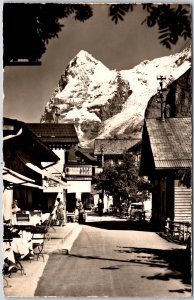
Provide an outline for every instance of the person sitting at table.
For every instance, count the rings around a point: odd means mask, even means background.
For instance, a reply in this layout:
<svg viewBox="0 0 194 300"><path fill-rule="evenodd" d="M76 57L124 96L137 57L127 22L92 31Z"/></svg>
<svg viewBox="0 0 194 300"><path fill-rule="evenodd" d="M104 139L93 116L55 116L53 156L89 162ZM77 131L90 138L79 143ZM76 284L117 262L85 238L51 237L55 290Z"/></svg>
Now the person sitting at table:
<svg viewBox="0 0 194 300"><path fill-rule="evenodd" d="M4 274L8 273L16 266L15 263L15 259L13 250L11 248L10 242L3 242L3 247L4 261L3 270Z"/></svg>
<svg viewBox="0 0 194 300"><path fill-rule="evenodd" d="M4 221L4 239L10 239L14 237L20 237L18 233L19 233L19 229L15 228L13 228L15 227L11 225L11 222L8 223L8 221Z"/></svg>
<svg viewBox="0 0 194 300"><path fill-rule="evenodd" d="M18 255L20 255L22 259L33 259L34 257L33 252L32 237L32 233L24 230L20 230L18 234L19 234L20 238L13 238L13 240L11 244L12 246L13 251Z"/></svg>
<svg viewBox="0 0 194 300"><path fill-rule="evenodd" d="M4 224L3 239L3 253L4 257L3 272L5 274L10 273L15 266L16 268L14 253L11 244L14 236L15 237L19 237L18 230L14 228L11 224L11 220L4 220Z"/></svg>
<svg viewBox="0 0 194 300"><path fill-rule="evenodd" d="M23 231L17 228L16 228L6 221L4 221L4 231L3 240L5 241L9 241L9 243L13 252L17 255L19 255L23 260L24 256L26 259L33 259L32 244L32 233L24 230Z"/></svg>

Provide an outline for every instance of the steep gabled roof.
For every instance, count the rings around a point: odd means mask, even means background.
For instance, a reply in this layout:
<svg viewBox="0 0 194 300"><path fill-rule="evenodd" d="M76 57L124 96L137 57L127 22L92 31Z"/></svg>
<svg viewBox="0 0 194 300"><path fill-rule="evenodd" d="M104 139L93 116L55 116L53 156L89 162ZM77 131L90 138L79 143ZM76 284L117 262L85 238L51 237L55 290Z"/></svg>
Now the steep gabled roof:
<svg viewBox="0 0 194 300"><path fill-rule="evenodd" d="M127 151L128 149L139 141L139 139L133 139L127 140L129 139L96 139L94 145L94 155L101 155L102 151L102 147L103 147L103 151L105 155L122 155L124 151Z"/></svg>
<svg viewBox="0 0 194 300"><path fill-rule="evenodd" d="M75 143L79 143L78 137L75 129L74 124L48 123L28 123L27 125L43 142L48 143L69 143L67 142Z"/></svg>
<svg viewBox="0 0 194 300"><path fill-rule="evenodd" d="M174 169L191 167L192 162L191 159L192 152L191 148L192 126L191 122L191 118L166 118L165 121L161 121L161 119L146 119L145 122L149 138L150 144L155 166L155 169Z"/></svg>
<svg viewBox="0 0 194 300"><path fill-rule="evenodd" d="M83 148L78 148L78 151L77 149L76 154L80 154L81 156L89 161L93 162L97 162L97 158L93 157L89 152L90 151L86 151L85 148L81 149Z"/></svg>
<svg viewBox="0 0 194 300"><path fill-rule="evenodd" d="M22 128L21 134L15 138L6 140L4 142L5 144L9 144L10 146L21 150L27 153L28 153L31 158L35 157L39 159L40 162L44 161L47 162L56 162L60 159L59 158L55 153L44 144L42 140L38 138L36 134L27 126L27 124L21 121L14 119L7 118L3 118L3 136L5 137L10 135L11 132L11 134L15 134L19 131L18 130Z"/></svg>

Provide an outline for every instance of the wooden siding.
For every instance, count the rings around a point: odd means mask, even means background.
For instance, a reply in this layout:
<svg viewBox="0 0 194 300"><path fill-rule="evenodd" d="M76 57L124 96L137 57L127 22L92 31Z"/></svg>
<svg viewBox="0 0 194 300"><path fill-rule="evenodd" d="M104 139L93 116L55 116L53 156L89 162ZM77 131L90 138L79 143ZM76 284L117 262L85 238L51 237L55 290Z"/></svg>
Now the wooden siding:
<svg viewBox="0 0 194 300"><path fill-rule="evenodd" d="M175 187L175 197L174 216L174 221L187 222L191 222L192 214L192 190L191 188L189 189L185 187Z"/></svg>

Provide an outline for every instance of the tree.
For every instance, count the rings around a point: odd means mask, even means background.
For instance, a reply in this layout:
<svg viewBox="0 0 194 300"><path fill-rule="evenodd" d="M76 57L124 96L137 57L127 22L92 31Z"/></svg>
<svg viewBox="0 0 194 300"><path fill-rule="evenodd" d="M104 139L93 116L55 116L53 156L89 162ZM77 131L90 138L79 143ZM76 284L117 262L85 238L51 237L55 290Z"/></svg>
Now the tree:
<svg viewBox="0 0 194 300"><path fill-rule="evenodd" d="M186 40L186 39L191 37L191 12L184 7L184 6L180 4L175 5L167 4L142 4L142 9L147 11L147 17L143 20L142 25L145 21L148 27L158 26L159 35L158 37L161 44L170 49L172 45L176 44L179 38L182 37ZM116 5L111 5L110 8L109 15L116 24L120 21L124 21L124 17L129 11L133 11L136 5L132 4L120 4Z"/></svg>
<svg viewBox="0 0 194 300"><path fill-rule="evenodd" d="M118 163L114 165L105 164L102 174L101 172L96 178L96 189L104 191L105 194L113 196L114 205L118 208L121 213L123 207L128 208L131 202L135 202L147 200L147 193L139 189L138 185L143 179L138 177L138 168L135 162L135 156L128 153L123 153L123 162L120 164Z"/></svg>
<svg viewBox="0 0 194 300"><path fill-rule="evenodd" d="M60 22L61 19L74 15L75 20L78 20L83 22L92 17L93 13L93 9L92 5L84 4L70 4L48 3L44 4L30 3L4 3L3 8L3 21L4 65L7 65L15 63L20 59L27 59L30 64L36 64L38 60L42 57L46 50L46 46L50 39L57 37L63 26ZM186 40L186 39L191 37L191 12L182 5L174 4L142 4L142 9L147 12L147 17L142 23L142 25L145 21L148 27L158 26L159 36L160 43L166 47L171 49L171 45L176 44L179 38L182 37ZM116 24L120 21L123 21L126 14L133 11L137 4L110 4L112 5L107 5L110 19Z"/></svg>
<svg viewBox="0 0 194 300"><path fill-rule="evenodd" d="M50 39L57 37L63 26L60 22L61 19L66 18L71 15L74 15L75 20L81 21L83 22L92 16L92 8L86 4L59 4L49 3L45 4L29 3L4 3L3 8L3 33L4 55L3 54L4 61L4 65L8 65L11 61L15 62L19 59L27 59L30 64L36 64L37 62L42 56L46 50L46 46Z"/></svg>

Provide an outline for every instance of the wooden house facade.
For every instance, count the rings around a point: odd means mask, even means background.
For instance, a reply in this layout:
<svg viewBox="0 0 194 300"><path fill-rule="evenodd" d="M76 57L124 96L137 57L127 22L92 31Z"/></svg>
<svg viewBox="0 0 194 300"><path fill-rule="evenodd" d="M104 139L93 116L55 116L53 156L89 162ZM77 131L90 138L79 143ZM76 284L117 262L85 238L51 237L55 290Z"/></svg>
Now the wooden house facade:
<svg viewBox="0 0 194 300"><path fill-rule="evenodd" d="M163 122L161 118L157 119L145 119L142 138L142 148L140 166L140 176L147 176L152 183L152 222L157 226L162 227L166 219L168 218L173 221L182 221L191 222L192 204L191 189L183 186L179 186L178 173L179 170L187 170L191 168L192 163L191 154L192 156L191 147L192 126L190 118L166 118Z"/></svg>

